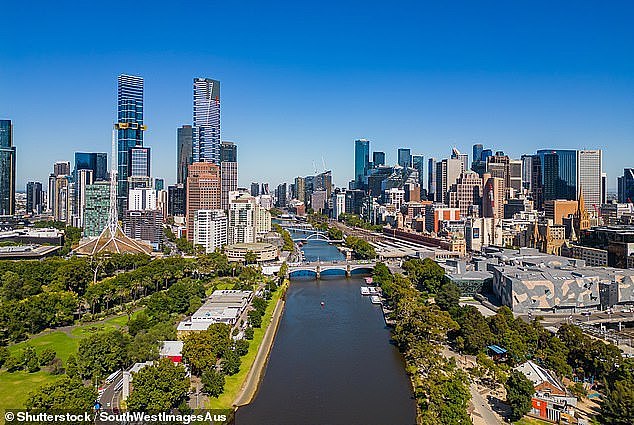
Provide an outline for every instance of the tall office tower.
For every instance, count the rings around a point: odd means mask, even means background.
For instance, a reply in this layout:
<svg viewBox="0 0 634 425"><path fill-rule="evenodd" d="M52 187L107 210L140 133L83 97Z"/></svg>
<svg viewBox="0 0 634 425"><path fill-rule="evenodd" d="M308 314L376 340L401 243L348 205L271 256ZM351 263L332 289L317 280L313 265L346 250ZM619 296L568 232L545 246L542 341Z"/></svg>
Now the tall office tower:
<svg viewBox="0 0 634 425"><path fill-rule="evenodd" d="M451 191L449 196L450 200L449 206L452 208L459 208L461 217L479 217L482 203L482 188L483 184L482 179L477 173L470 171L464 171L458 179Z"/></svg>
<svg viewBox="0 0 634 425"><path fill-rule="evenodd" d="M53 170L53 174L56 176L71 175L71 166L69 161L58 161L54 163Z"/></svg>
<svg viewBox="0 0 634 425"><path fill-rule="evenodd" d="M418 175L418 182L421 187L425 186L424 185L424 167L425 165L424 160L424 156L422 155L413 155L412 158L412 167L417 171Z"/></svg>
<svg viewBox="0 0 634 425"><path fill-rule="evenodd" d="M198 245L204 247L206 253L211 253L227 244L228 240L228 218L224 210L199 210L195 212L194 221L194 245Z"/></svg>
<svg viewBox="0 0 634 425"><path fill-rule="evenodd" d="M318 174L314 176L313 183L313 190L325 190L326 192L327 198L329 198L332 192L332 174L329 170Z"/></svg>
<svg viewBox="0 0 634 425"><path fill-rule="evenodd" d="M186 206L187 240L193 241L194 221L194 215L195 211L203 209L220 209L221 203L221 188L220 169L218 165L208 162L195 162L188 167L188 171L186 193Z"/></svg>
<svg viewBox="0 0 634 425"><path fill-rule="evenodd" d="M634 168L625 168L622 176L617 178L618 194L618 203L632 203L634 200Z"/></svg>
<svg viewBox="0 0 634 425"><path fill-rule="evenodd" d="M542 209L544 202L544 191L542 173L541 158L537 155L532 155L531 162L531 193L533 201L534 207L538 211Z"/></svg>
<svg viewBox="0 0 634 425"><path fill-rule="evenodd" d="M267 226L265 222L268 214L268 227L270 230L270 213L260 206L255 198L246 193L232 192L230 195L230 204L228 218L228 243L230 244L255 242L257 234L266 232Z"/></svg>
<svg viewBox="0 0 634 425"><path fill-rule="evenodd" d="M60 175L55 178L55 184L54 189L55 193L53 213L53 216L56 221L61 221L66 223L70 219L72 211L71 196L70 197L71 189L71 175Z"/></svg>
<svg viewBox="0 0 634 425"><path fill-rule="evenodd" d="M161 210L135 210L129 209L123 219L123 228L125 235L131 238L148 242L157 251L162 244L164 235L162 225L163 218Z"/></svg>
<svg viewBox="0 0 634 425"><path fill-rule="evenodd" d="M346 193L337 189L331 194L331 201L332 205L331 216L334 219L338 219L340 215L346 212Z"/></svg>
<svg viewBox="0 0 634 425"><path fill-rule="evenodd" d="M0 215L11 215L15 214L15 184L16 162L16 149L13 145L13 129L11 120L0 120Z"/></svg>
<svg viewBox="0 0 634 425"><path fill-rule="evenodd" d="M522 188L522 165L523 165L521 160L509 159L509 178L510 188L514 191L514 196L521 192Z"/></svg>
<svg viewBox="0 0 634 425"><path fill-rule="evenodd" d="M463 171L464 164L462 160L454 158L455 159L444 159L436 164L436 187L435 202L447 205L449 204L449 188L455 184Z"/></svg>
<svg viewBox="0 0 634 425"><path fill-rule="evenodd" d="M294 185L294 190L293 197L298 200L305 203L306 198L305 197L305 192L306 188L305 183L305 179L299 176L295 178Z"/></svg>
<svg viewBox="0 0 634 425"><path fill-rule="evenodd" d="M476 163L483 160L482 159L483 145L478 143L473 145L472 152L473 157L472 158L472 165L471 169L474 171L473 169Z"/></svg>
<svg viewBox="0 0 634 425"><path fill-rule="evenodd" d="M576 200L578 187L578 155L576 150L559 150L545 149L543 150L538 150L536 154L540 159L542 175L543 196L544 200L561 199Z"/></svg>
<svg viewBox="0 0 634 425"><path fill-rule="evenodd" d="M486 173L491 175L491 177L500 178L502 179L504 186L505 199L508 199L508 194L510 190L511 186L510 158L502 152L496 152L496 154L487 158Z"/></svg>
<svg viewBox="0 0 634 425"><path fill-rule="evenodd" d="M464 154L460 152L456 147L452 148L452 153L450 159L457 159L461 161L463 165L463 170L468 170L469 168L469 159L468 154Z"/></svg>
<svg viewBox="0 0 634 425"><path fill-rule="evenodd" d="M108 223L109 210L110 206L110 184L107 182L95 182L94 184L86 186L85 193L85 198L83 216L83 237L95 237L99 236Z"/></svg>
<svg viewBox="0 0 634 425"><path fill-rule="evenodd" d="M262 183L261 186L260 195L270 195L269 183Z"/></svg>
<svg viewBox="0 0 634 425"><path fill-rule="evenodd" d="M154 181L154 187L155 191L159 191L164 190L164 179L160 178L155 178Z"/></svg>
<svg viewBox="0 0 634 425"><path fill-rule="evenodd" d="M192 162L210 162L220 164L221 127L220 120L221 116L220 111L220 82L216 80L205 78L195 78L193 84L193 117Z"/></svg>
<svg viewBox="0 0 634 425"><path fill-rule="evenodd" d="M427 200L435 200L436 186L436 158L430 158L428 159L427 190Z"/></svg>
<svg viewBox="0 0 634 425"><path fill-rule="evenodd" d="M383 165L385 165L385 152L380 151L377 151L373 152L373 162L372 160L373 167L377 167Z"/></svg>
<svg viewBox="0 0 634 425"><path fill-rule="evenodd" d="M260 187L259 183L255 182L252 182L250 186L250 192L251 196L259 196L260 194Z"/></svg>
<svg viewBox="0 0 634 425"><path fill-rule="evenodd" d="M359 139L355 141L355 156L354 177L356 184L359 185L363 184L364 178L367 174L369 166L370 141L365 139Z"/></svg>
<svg viewBox="0 0 634 425"><path fill-rule="evenodd" d="M287 206L287 187L286 183L281 183L281 184L277 186L275 193L275 201L276 199L275 205L278 207L283 208Z"/></svg>
<svg viewBox="0 0 634 425"><path fill-rule="evenodd" d="M586 210L591 211L597 211L602 203L602 150L578 150L578 177L577 200L583 195Z"/></svg>
<svg viewBox="0 0 634 425"><path fill-rule="evenodd" d="M157 208L156 192L154 189L143 188L139 189L130 189L129 192L128 209L138 211L152 210L156 210Z"/></svg>
<svg viewBox="0 0 634 425"><path fill-rule="evenodd" d="M187 176L187 166L192 163L193 148L192 145L193 131L191 125L184 125L177 129L177 183L184 184Z"/></svg>
<svg viewBox="0 0 634 425"><path fill-rule="evenodd" d="M403 167L411 167L412 165L412 161L411 150L408 148L399 148L397 152L397 164Z"/></svg>
<svg viewBox="0 0 634 425"><path fill-rule="evenodd" d="M78 169L92 170L93 174L93 181L105 181L109 180L109 173L107 161L107 153L87 152L75 152L75 164L73 172L73 177L76 181Z"/></svg>
<svg viewBox="0 0 634 425"><path fill-rule="evenodd" d="M41 214L43 210L42 199L43 199L42 182L28 182L26 188L26 210L27 214Z"/></svg>
<svg viewBox="0 0 634 425"><path fill-rule="evenodd" d="M167 197L168 209L168 216L185 216L186 210L186 195L185 186L182 184L177 184L168 186L168 193Z"/></svg>
<svg viewBox="0 0 634 425"><path fill-rule="evenodd" d="M137 147L143 147L143 133L146 129L143 112L144 81L141 77L122 74L118 76L118 99L117 122L115 126L117 131L117 207L119 216L124 217L123 213L127 207L128 190L129 184L128 179L131 175L130 164L130 149Z"/></svg>
<svg viewBox="0 0 634 425"><path fill-rule="evenodd" d="M161 211L164 221L170 214L169 213L168 190L163 189L156 191L156 204L157 210Z"/></svg>
<svg viewBox="0 0 634 425"><path fill-rule="evenodd" d="M55 203L55 193L56 177L54 173L50 173L48 180L48 185L46 201L47 211L53 212Z"/></svg>
<svg viewBox="0 0 634 425"><path fill-rule="evenodd" d="M220 160L221 170L221 209L227 210L229 206L229 193L237 190L238 171L237 152L237 146L231 142L223 141L221 144Z"/></svg>
<svg viewBox="0 0 634 425"><path fill-rule="evenodd" d="M504 196L505 186L502 178L492 177L487 173L484 178L485 183L483 188L482 211L482 216L487 218L504 219Z"/></svg>
<svg viewBox="0 0 634 425"><path fill-rule="evenodd" d="M86 188L94 183L94 173L92 169L85 169L83 168L75 171L76 176L75 179L75 201L73 207L73 225L80 228L83 227L84 216L86 197Z"/></svg>
<svg viewBox="0 0 634 425"><path fill-rule="evenodd" d="M607 198L608 182L607 173L602 172L601 175L602 191L601 200L601 204L607 204Z"/></svg>
<svg viewBox="0 0 634 425"><path fill-rule="evenodd" d="M522 187L530 192L532 189L532 182L533 160L533 155L521 155L521 167L522 183Z"/></svg>
<svg viewBox="0 0 634 425"><path fill-rule="evenodd" d="M139 188L151 188L150 160L151 156L150 149L149 147L137 147L129 148L128 171L129 169L128 180L128 190Z"/></svg>

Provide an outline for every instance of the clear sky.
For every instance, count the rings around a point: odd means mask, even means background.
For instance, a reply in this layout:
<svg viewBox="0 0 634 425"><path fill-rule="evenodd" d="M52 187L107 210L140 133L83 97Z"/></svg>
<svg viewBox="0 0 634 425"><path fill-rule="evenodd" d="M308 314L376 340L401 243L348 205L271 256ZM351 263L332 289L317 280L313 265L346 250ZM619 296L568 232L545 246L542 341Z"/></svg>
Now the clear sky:
<svg viewBox="0 0 634 425"><path fill-rule="evenodd" d="M17 188L22 191L28 180L46 181L54 160L72 160L74 150L110 152L110 133L116 110L116 76L123 72L145 77L145 144L153 149L152 174L175 182L176 128L192 121L192 77L208 77L221 80L222 138L238 143L239 184L244 187L252 181L268 181L273 185L313 172L313 161L321 171L323 158L337 185L344 186L353 175L353 142L357 137L371 139L371 150L386 150L389 162L395 162L397 147L410 147L413 153L446 158L453 146L470 153L474 141L517 157L540 148L602 148L611 189L623 167L634 165L634 1L388 1L330 2L170 1L83 2L6 0L0 10L0 118L12 118L18 155Z"/></svg>

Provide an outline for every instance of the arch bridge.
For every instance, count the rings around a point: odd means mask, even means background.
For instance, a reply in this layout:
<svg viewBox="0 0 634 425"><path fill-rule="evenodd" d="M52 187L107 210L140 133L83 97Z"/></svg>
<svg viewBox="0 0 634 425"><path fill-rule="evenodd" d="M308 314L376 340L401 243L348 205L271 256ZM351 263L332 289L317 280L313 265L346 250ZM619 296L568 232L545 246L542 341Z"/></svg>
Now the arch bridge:
<svg viewBox="0 0 634 425"><path fill-rule="evenodd" d="M372 260L361 260L357 261L322 261L295 263L289 264L288 273L290 278L294 277L315 275L318 280L323 276L332 275L345 275L347 277L357 274L362 274L371 273L376 265L376 261Z"/></svg>

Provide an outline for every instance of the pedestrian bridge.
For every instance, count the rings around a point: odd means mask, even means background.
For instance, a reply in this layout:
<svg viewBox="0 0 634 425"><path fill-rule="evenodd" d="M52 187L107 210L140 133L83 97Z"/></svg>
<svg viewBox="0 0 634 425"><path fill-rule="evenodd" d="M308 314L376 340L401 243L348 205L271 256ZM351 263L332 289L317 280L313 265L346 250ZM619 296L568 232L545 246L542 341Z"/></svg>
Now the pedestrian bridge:
<svg viewBox="0 0 634 425"><path fill-rule="evenodd" d="M377 262L373 260L361 260L357 261L321 261L294 263L288 264L288 273L290 278L305 277L315 277L319 279L323 276L335 276L339 275L349 277L353 275L368 274L372 272Z"/></svg>

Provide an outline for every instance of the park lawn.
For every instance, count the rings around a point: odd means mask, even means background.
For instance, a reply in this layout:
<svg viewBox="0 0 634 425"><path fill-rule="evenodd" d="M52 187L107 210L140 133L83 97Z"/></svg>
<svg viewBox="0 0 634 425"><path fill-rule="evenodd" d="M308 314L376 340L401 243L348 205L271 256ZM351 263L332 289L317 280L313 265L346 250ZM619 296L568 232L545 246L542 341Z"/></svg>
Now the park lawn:
<svg viewBox="0 0 634 425"><path fill-rule="evenodd" d="M122 315L111 318L101 322L89 323L77 327L72 330L71 333L74 337L78 338L82 338L90 335L97 332L109 329L119 329L126 326L128 321L128 317L126 314L122 314ZM136 314L136 312L132 315Z"/></svg>
<svg viewBox="0 0 634 425"><path fill-rule="evenodd" d="M55 351L57 356L65 363L70 354L74 354L77 350L79 341L76 338L72 337L61 331L56 331L49 333L33 337L26 341L21 342L8 347L10 352L14 354L22 350L27 344L33 347L39 355L45 348L51 348Z"/></svg>
<svg viewBox="0 0 634 425"><path fill-rule="evenodd" d="M266 331L271 322L273 312L277 303L286 288L281 286L274 294L267 307L262 322L261 328L254 328L254 338L250 341L248 353L242 357L242 361L240 369L238 373L232 376L226 376L225 381L224 392L220 395L218 399L210 398L209 407L215 409L228 409L233 408L233 403L245 380L254 362Z"/></svg>
<svg viewBox="0 0 634 425"><path fill-rule="evenodd" d="M40 371L33 373L29 373L25 371L20 371L12 373L2 371L0 374L0 412L9 409L16 409L23 408L29 394L41 386L55 381L60 376L56 376L44 371Z"/></svg>

